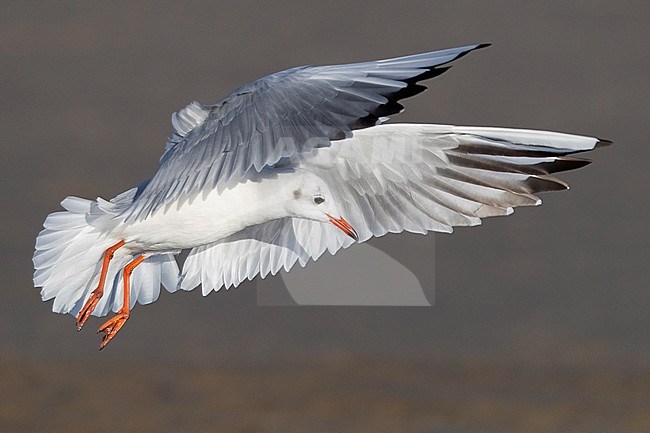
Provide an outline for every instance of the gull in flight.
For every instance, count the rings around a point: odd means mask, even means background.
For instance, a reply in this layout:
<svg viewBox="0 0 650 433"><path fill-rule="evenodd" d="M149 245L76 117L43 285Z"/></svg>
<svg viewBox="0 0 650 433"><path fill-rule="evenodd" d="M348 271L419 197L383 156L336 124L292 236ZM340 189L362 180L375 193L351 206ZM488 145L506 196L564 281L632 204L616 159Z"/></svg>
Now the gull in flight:
<svg viewBox="0 0 650 433"><path fill-rule="evenodd" d="M332 253L375 236L406 231L424 234L431 231L451 233L453 226L478 226L484 217L512 214L514 207L541 204L535 193L569 188L551 173L583 167L590 161L572 156L610 142L597 138L534 130L423 124L384 124L388 117L404 110L399 101L426 90L420 82L446 72L452 62L488 43L376 61L330 66L302 66L275 73L245 85L212 106L193 102L172 116L173 130L154 177L108 201L66 197L60 205L66 210L50 214L36 240L34 285L41 288L42 300L53 300L53 312L74 314L79 331L91 316L105 316L111 311L118 313L98 329L103 335L100 349L110 342L127 321L136 302L146 305L158 299L161 284L170 292L201 287L204 295L285 269L319 258L326 250ZM186 248L191 250L180 272L174 256Z"/></svg>

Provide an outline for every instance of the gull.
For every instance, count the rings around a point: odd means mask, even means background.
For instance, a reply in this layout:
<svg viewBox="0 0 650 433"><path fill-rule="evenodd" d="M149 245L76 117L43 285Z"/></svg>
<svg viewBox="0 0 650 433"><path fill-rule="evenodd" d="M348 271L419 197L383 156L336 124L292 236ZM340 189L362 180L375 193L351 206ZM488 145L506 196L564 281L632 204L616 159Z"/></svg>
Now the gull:
<svg viewBox="0 0 650 433"><path fill-rule="evenodd" d="M302 66L275 73L241 87L212 106L193 102L172 116L173 129L156 173L150 179L110 200L90 200L69 196L60 203L65 210L49 214L36 240L34 257L34 282L44 301L53 299L53 312L73 314L80 331L91 315L103 317L111 311L117 313L97 330L103 334L100 350L106 346L126 323L136 303L149 304L158 298L161 285L171 292L202 287L203 294L235 286L258 275L263 278L319 258L326 250L331 254L375 236L406 231L425 234L429 231L451 233L454 226L475 226L485 217L512 214L514 207L539 205L538 192L567 189L568 185L551 174L581 167L591 162L571 155L611 143L598 138L535 130L426 124L385 124L389 117L404 110L399 101L426 90L420 81L438 76L451 68L450 63L490 44L479 44L377 61L328 66ZM174 257L183 250L190 250L181 272Z"/></svg>

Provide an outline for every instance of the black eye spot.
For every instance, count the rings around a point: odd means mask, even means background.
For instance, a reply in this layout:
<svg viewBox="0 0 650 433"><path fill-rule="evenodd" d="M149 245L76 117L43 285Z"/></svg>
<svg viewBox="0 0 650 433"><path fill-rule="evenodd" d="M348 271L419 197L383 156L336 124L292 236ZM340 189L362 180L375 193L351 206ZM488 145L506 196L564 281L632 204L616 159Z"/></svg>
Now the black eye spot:
<svg viewBox="0 0 650 433"><path fill-rule="evenodd" d="M315 196L313 200L315 204L319 205L323 203L326 200L321 196Z"/></svg>

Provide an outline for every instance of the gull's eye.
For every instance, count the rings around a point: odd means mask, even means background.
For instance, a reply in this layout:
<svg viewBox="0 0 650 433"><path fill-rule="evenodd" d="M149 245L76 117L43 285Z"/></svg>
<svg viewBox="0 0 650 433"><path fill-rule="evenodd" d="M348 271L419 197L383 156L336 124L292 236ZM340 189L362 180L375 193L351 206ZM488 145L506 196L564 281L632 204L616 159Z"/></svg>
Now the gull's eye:
<svg viewBox="0 0 650 433"><path fill-rule="evenodd" d="M315 204L319 205L323 203L326 200L321 196L315 196L313 200Z"/></svg>

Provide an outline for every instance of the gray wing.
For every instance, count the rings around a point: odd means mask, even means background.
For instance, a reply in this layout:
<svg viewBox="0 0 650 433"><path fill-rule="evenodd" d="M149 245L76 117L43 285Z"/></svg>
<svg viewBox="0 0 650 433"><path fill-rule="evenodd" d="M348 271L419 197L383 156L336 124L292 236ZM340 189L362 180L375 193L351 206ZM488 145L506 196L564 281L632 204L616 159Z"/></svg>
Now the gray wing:
<svg viewBox="0 0 650 433"><path fill-rule="evenodd" d="M551 174L584 166L590 161L569 155L590 150L606 142L595 138L551 132L516 129L439 125L393 124L378 126L355 132L352 138L335 142L329 147L293 159L292 164L315 173L325 180L337 200L338 209L357 231L362 242L372 237L405 231L424 233L429 231L452 232L452 227L478 225L484 217L512 214L514 207L539 205L541 201L535 194L545 191L566 189L567 185ZM224 288L235 287L245 280L251 280L258 274L263 278L284 268L287 272L297 263L304 267L309 260L316 260L327 250L332 254L353 244L353 240L331 224L299 219L285 218L250 227L220 241L193 249L185 263L180 284L182 289L191 290L202 283L204 294Z"/></svg>
<svg viewBox="0 0 650 433"><path fill-rule="evenodd" d="M515 207L540 205L541 201L536 194L540 192L567 189L568 185L551 174L582 167L590 161L569 155L590 150L607 142L596 138L552 132L502 128L415 124L389 124L356 131L353 138L335 142L330 148L319 149L305 158L295 157L293 163L299 167L313 172L323 179L338 200L338 209L356 230L361 241L388 233L437 231L451 233L454 226L473 226L481 223L481 218L511 214Z"/></svg>
<svg viewBox="0 0 650 433"><path fill-rule="evenodd" d="M172 117L174 132L168 143L157 172L124 213L125 219L143 219L166 204L185 200L202 190L225 186L231 180L239 180L252 170L259 171L266 166L274 164L283 158L329 146L331 141L350 137L352 130L373 126L383 121L385 117L402 111L403 107L398 101L419 93L426 89L419 81L439 75L449 68L446 64L474 50L488 45L484 44L463 47L391 59L344 65L294 68L267 76L242 87L218 103L210 106L193 103Z"/></svg>

